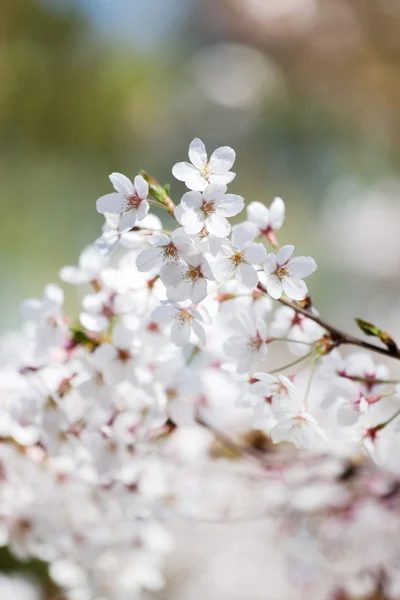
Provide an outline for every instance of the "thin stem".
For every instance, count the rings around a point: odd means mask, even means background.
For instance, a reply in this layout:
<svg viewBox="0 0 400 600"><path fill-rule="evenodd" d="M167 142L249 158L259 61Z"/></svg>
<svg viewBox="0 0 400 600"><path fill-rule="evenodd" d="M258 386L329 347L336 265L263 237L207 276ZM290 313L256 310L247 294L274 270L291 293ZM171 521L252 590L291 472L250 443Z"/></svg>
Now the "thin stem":
<svg viewBox="0 0 400 600"><path fill-rule="evenodd" d="M331 325L307 309L300 306L282 297L278 301L279 303L288 307L318 324L330 334L332 340L337 346L342 345L353 345L393 358L400 360L400 351L380 347L360 339L344 332ZM263 284L259 283L257 287L266 294L267 291Z"/></svg>
<svg viewBox="0 0 400 600"><path fill-rule="evenodd" d="M388 379L378 379L371 377L365 377L355 376L344 374L340 374L340 377L342 377L356 382L365 383L373 385L388 384L392 384L396 385L400 384L400 380Z"/></svg>
<svg viewBox="0 0 400 600"><path fill-rule="evenodd" d="M311 369L306 391L303 404L306 409L307 409L307 404L308 398L312 384L316 371L317 366L318 364L319 356L317 356L314 360L313 365Z"/></svg>
<svg viewBox="0 0 400 600"><path fill-rule="evenodd" d="M269 374L273 374L289 368L305 360L314 354L313 350L307 354L281 367L268 371Z"/></svg>
<svg viewBox="0 0 400 600"><path fill-rule="evenodd" d="M298 344L306 345L310 347L314 345L314 343L307 342L293 339L284 337L273 337L272 339L268 340L267 344L268 343L271 343L277 341L290 342Z"/></svg>

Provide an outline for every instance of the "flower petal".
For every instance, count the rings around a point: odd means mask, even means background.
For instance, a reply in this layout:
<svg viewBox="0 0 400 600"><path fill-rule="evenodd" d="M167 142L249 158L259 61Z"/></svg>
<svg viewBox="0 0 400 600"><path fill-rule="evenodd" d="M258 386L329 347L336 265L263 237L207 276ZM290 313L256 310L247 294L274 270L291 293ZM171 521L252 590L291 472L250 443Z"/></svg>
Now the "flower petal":
<svg viewBox="0 0 400 600"><path fill-rule="evenodd" d="M232 217L238 214L243 210L244 206L244 198L238 195L232 194L227 194L222 197L221 202L218 202L217 209L218 213L226 217Z"/></svg>
<svg viewBox="0 0 400 600"><path fill-rule="evenodd" d="M232 242L234 246L240 249L244 247L247 242L252 242L257 232L257 231L253 224L248 222L244 222L234 227L232 234Z"/></svg>
<svg viewBox="0 0 400 600"><path fill-rule="evenodd" d="M117 214L121 213L125 204L125 199L118 193L111 193L103 196L98 199L96 203L96 208L98 212L103 214L106 213Z"/></svg>
<svg viewBox="0 0 400 600"><path fill-rule="evenodd" d="M248 220L252 222L256 225L258 229L263 230L267 228L269 224L269 209L260 202L254 201L247 206L247 214Z"/></svg>
<svg viewBox="0 0 400 600"><path fill-rule="evenodd" d="M190 144L189 149L189 159L198 169L202 169L205 165L207 161L207 154L205 146L203 142L199 138L195 138Z"/></svg>
<svg viewBox="0 0 400 600"><path fill-rule="evenodd" d="M193 283L190 295L190 300L194 303L192 304L197 304L201 302L207 295L207 283L205 279L201 278Z"/></svg>
<svg viewBox="0 0 400 600"><path fill-rule="evenodd" d="M268 276L266 288L268 293L271 297L275 299L279 299L281 297L282 293L282 283L278 276L273 274Z"/></svg>
<svg viewBox="0 0 400 600"><path fill-rule="evenodd" d="M149 186L145 179L140 175L139 175L135 177L134 182L134 187L137 195L142 199L146 199L148 195L149 191Z"/></svg>
<svg viewBox="0 0 400 600"><path fill-rule="evenodd" d="M128 196L132 194L134 190L133 185L129 178L124 175L120 173L113 173L108 177L113 185L115 190L124 196Z"/></svg>
<svg viewBox="0 0 400 600"><path fill-rule="evenodd" d="M267 255L266 250L263 244L251 242L245 249L243 253L245 260L249 263L254 264L258 264L264 261Z"/></svg>
<svg viewBox="0 0 400 600"><path fill-rule="evenodd" d="M194 234L199 233L202 229L204 225L204 215L202 211L198 210L187 210L182 213L181 219L181 223L184 228L186 233L190 234Z"/></svg>
<svg viewBox="0 0 400 600"><path fill-rule="evenodd" d="M305 283L302 279L287 277L282 278L282 284L283 290L288 297L294 300L302 300L307 296L308 289Z"/></svg>
<svg viewBox="0 0 400 600"><path fill-rule="evenodd" d="M198 338L201 344L204 345L206 344L206 336L205 331L203 327L198 321L194 320L192 322L192 328L195 334Z"/></svg>
<svg viewBox="0 0 400 600"><path fill-rule="evenodd" d="M282 265L288 261L292 255L295 247L292 245L284 245L278 252L276 257L277 263L277 264Z"/></svg>
<svg viewBox="0 0 400 600"><path fill-rule="evenodd" d="M206 221L206 228L209 233L217 237L222 238L228 236L231 230L231 225L224 216L215 213L210 215L210 216Z"/></svg>
<svg viewBox="0 0 400 600"><path fill-rule="evenodd" d="M281 228L283 224L285 217L285 206L284 202L280 197L276 197L272 203L269 209L269 216L270 224L273 230L277 230Z"/></svg>
<svg viewBox="0 0 400 600"><path fill-rule="evenodd" d="M239 265L239 266L236 272L236 278L238 281L239 285L241 284L249 288L254 288L258 283L258 275L256 270L252 266L248 264L243 263Z"/></svg>
<svg viewBox="0 0 400 600"><path fill-rule="evenodd" d="M225 146L216 149L211 156L209 163L211 169L214 173L219 174L224 174L230 170L233 165L235 161L236 156L235 152L231 147Z"/></svg>
<svg viewBox="0 0 400 600"><path fill-rule="evenodd" d="M174 165L172 169L172 173L174 177L180 181L185 181L194 174L199 172L191 163L185 162L179 162Z"/></svg>
<svg viewBox="0 0 400 600"><path fill-rule="evenodd" d="M178 346L182 346L186 345L189 341L190 337L191 329L189 322L186 320L175 318L172 325L171 330L171 341Z"/></svg>
<svg viewBox="0 0 400 600"><path fill-rule="evenodd" d="M310 275L316 270L317 266L315 260L311 257L300 256L294 258L289 261L288 265L290 272L293 277L300 278L304 278Z"/></svg>
<svg viewBox="0 0 400 600"><path fill-rule="evenodd" d="M180 206L185 210L191 209L193 210L198 209L202 207L203 201L202 194L197 191L191 191L187 192L182 196Z"/></svg>
<svg viewBox="0 0 400 600"><path fill-rule="evenodd" d="M139 254L136 260L136 265L137 269L141 272L145 272L150 270L160 265L162 261L163 249L162 247L155 246L144 250Z"/></svg>

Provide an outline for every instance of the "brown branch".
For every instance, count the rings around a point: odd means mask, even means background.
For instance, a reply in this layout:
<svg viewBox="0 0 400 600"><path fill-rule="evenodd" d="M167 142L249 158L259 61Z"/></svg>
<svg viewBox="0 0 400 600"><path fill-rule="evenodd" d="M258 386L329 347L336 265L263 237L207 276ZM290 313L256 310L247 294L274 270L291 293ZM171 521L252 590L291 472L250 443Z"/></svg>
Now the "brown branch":
<svg viewBox="0 0 400 600"><path fill-rule="evenodd" d="M318 324L329 333L330 337L336 346L343 345L354 345L391 358L400 359L400 351L388 348L383 348L370 343L340 330L326 322L308 309L286 299L281 297L278 302L292 309L297 313L302 315ZM266 294L267 291L263 284L259 283L257 288Z"/></svg>

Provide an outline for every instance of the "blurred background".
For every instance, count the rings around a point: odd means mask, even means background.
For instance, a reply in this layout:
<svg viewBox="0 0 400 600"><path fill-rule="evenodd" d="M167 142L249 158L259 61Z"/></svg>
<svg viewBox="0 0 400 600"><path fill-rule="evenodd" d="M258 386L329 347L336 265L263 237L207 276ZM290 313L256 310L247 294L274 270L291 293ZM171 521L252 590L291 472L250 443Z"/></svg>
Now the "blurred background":
<svg viewBox="0 0 400 600"><path fill-rule="evenodd" d="M354 315L372 320L400 337L400 183L400 1L387 0L2 0L0 11L0 282L1 296L0 329L4 331L20 323L17 305L24 297L40 295L46 282L56 281L60 266L75 263L82 247L97 238L103 219L95 212L95 198L111 190L107 175L116 170L133 177L142 167L163 183L172 182L172 195L177 202L184 190L181 183L172 181L171 166L179 160L185 160L189 142L198 135L210 149L229 144L237 150L236 179L230 188L247 199L269 203L278 194L287 202L287 220L279 241L296 243L300 254L314 254L320 268L309 284L314 301L326 318L351 330ZM257 524L245 534L233 530L229 557L225 556L228 571L246 555L260 529ZM252 598L265 598L262 578L264 559L271 565L271 554L264 550L258 562L253 560L246 575L256 586ZM177 592L178 576L164 597L202 598L205 590L183 574L183 581L192 588ZM247 588L220 589L214 581L214 597L244 600ZM204 547L200 543L186 562L204 560L211 538L214 550L220 535L215 531ZM68 302L73 307L75 291L69 291Z"/></svg>
<svg viewBox="0 0 400 600"><path fill-rule="evenodd" d="M172 181L172 194L178 202L184 186L172 180L171 165L186 158L188 144L195 135L202 138L209 149L228 144L237 150L235 192L268 204L276 194L285 198L289 214L280 241L297 243L300 254L314 254L321 269L310 285L314 300L327 317L351 327L351 316L371 318L400 335L400 325L396 321L400 289L400 194L399 166L400 156L400 2L389 0L2 0L0 26L0 197L1 212L0 263L2 305L0 329L19 324L18 303L27 296L40 295L46 281L56 281L59 266L76 262L80 249L97 236L103 219L95 212L95 198L110 190L107 174L118 170L132 176L142 167L163 182Z"/></svg>

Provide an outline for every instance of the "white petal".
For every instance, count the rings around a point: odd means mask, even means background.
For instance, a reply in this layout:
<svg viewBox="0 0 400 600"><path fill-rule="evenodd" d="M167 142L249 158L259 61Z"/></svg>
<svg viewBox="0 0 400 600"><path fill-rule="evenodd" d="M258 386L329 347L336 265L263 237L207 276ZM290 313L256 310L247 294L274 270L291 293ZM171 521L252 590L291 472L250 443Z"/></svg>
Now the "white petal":
<svg viewBox="0 0 400 600"><path fill-rule="evenodd" d="M233 181L236 176L236 173L229 171L229 172L221 174L213 173L209 178L209 183L216 184L221 185L219 184L224 184L226 185L232 181Z"/></svg>
<svg viewBox="0 0 400 600"><path fill-rule="evenodd" d="M192 281L185 280L180 283L175 287L168 287L167 291L167 295L168 299L174 302L178 302L183 301L189 299L192 289Z"/></svg>
<svg viewBox="0 0 400 600"><path fill-rule="evenodd" d="M140 272L145 272L150 270L160 265L162 261L163 249L156 246L143 250L138 256L136 260L136 264L137 268Z"/></svg>
<svg viewBox="0 0 400 600"><path fill-rule="evenodd" d="M219 201L224 195L226 193L227 187L225 184L218 184L214 183L207 186L202 195L207 200L215 200Z"/></svg>
<svg viewBox="0 0 400 600"><path fill-rule="evenodd" d="M198 210L185 210L181 216L181 223L184 228L185 232L189 234L194 234L199 233L202 229L204 225L204 215L202 211Z"/></svg>
<svg viewBox="0 0 400 600"><path fill-rule="evenodd" d="M218 282L222 283L230 279L234 275L235 271L235 267L233 263L229 260L221 259L214 262L210 264L211 269L213 274L215 278Z"/></svg>
<svg viewBox="0 0 400 600"><path fill-rule="evenodd" d="M203 142L199 138L195 138L191 143L189 147L189 159L198 169L202 169L205 165L207 161L207 154L205 146Z"/></svg>
<svg viewBox="0 0 400 600"><path fill-rule="evenodd" d="M177 307L170 305L163 305L156 308L152 313L151 317L154 321L166 324L170 323L173 320L177 313Z"/></svg>
<svg viewBox="0 0 400 600"><path fill-rule="evenodd" d="M168 287L170 286L175 287L180 284L184 276L185 266L181 263L177 261L171 261L166 264L161 268L160 273L160 277L163 283Z"/></svg>
<svg viewBox="0 0 400 600"><path fill-rule="evenodd" d="M209 233L217 237L222 238L228 236L231 230L231 225L224 216L221 216L217 213L211 215L206 221L206 228Z"/></svg>
<svg viewBox="0 0 400 600"><path fill-rule="evenodd" d="M279 299L281 297L282 293L282 283L278 276L273 274L268 276L266 288L268 293L271 297L275 299Z"/></svg>
<svg viewBox="0 0 400 600"><path fill-rule="evenodd" d="M132 347L133 335L132 331L131 331L122 324L117 324L114 328L112 335L112 344L118 348L125 349L129 349Z"/></svg>
<svg viewBox="0 0 400 600"><path fill-rule="evenodd" d="M198 170L191 164L187 162L180 162L175 164L172 171L173 176L180 181L185 181L194 174L198 173Z"/></svg>
<svg viewBox="0 0 400 600"><path fill-rule="evenodd" d="M247 242L252 242L256 234L256 229L253 224L248 222L244 222L234 227L232 234L232 242L234 246L240 249L244 247Z"/></svg>
<svg viewBox="0 0 400 600"><path fill-rule="evenodd" d="M277 267L277 264L276 257L273 253L269 253L267 256L264 266L264 270L266 275L268 276L274 273Z"/></svg>
<svg viewBox="0 0 400 600"><path fill-rule="evenodd" d="M57 285L53 284L49 284L45 286L43 298L43 302L44 306L49 307L53 307L53 306L57 307L62 305L64 300L64 293L62 289Z"/></svg>
<svg viewBox="0 0 400 600"><path fill-rule="evenodd" d="M294 300L302 300L307 296L308 289L304 281L298 278L294 278L284 277L282 280L282 284L283 290L288 297Z"/></svg>
<svg viewBox="0 0 400 600"><path fill-rule="evenodd" d="M245 249L243 253L246 261L252 264L258 264L262 262L266 259L266 254L267 256L266 250L263 244L259 243L255 243L251 242Z"/></svg>
<svg viewBox="0 0 400 600"><path fill-rule="evenodd" d="M218 202L217 209L218 213L226 217L232 217L236 215L242 211L244 207L244 198L238 195L232 194L227 194L222 197L221 202Z"/></svg>
<svg viewBox="0 0 400 600"><path fill-rule="evenodd" d="M292 276L299 278L304 278L310 275L316 270L317 266L314 259L311 257L299 256L301 257L296 257L290 260L288 264L288 267Z"/></svg>
<svg viewBox="0 0 400 600"><path fill-rule="evenodd" d="M135 209L130 209L122 214L121 220L120 223L120 231L122 232L131 229L136 225L137 217L137 210Z"/></svg>
<svg viewBox="0 0 400 600"><path fill-rule="evenodd" d="M150 207L149 203L145 200L142 200L137 208L136 215L136 220L137 222L141 222L147 215L149 211Z"/></svg>
<svg viewBox="0 0 400 600"><path fill-rule="evenodd" d="M249 288L254 288L258 283L258 275L256 271L252 266L248 264L243 263L239 265L239 266L236 272L236 279L240 281L237 282Z"/></svg>
<svg viewBox="0 0 400 600"><path fill-rule="evenodd" d="M85 248L81 253L79 260L79 266L84 270L94 272L102 268L106 261L104 257L100 252L96 246L92 245Z"/></svg>
<svg viewBox="0 0 400 600"><path fill-rule="evenodd" d="M189 191L184 194L181 199L181 205L184 210L190 209L194 210L202 207L203 202L203 198L201 193L197 191Z"/></svg>
<svg viewBox="0 0 400 600"><path fill-rule="evenodd" d="M109 178L115 189L120 195L124 196L128 196L132 194L134 190L133 185L129 178L124 175L120 173L112 173Z"/></svg>
<svg viewBox="0 0 400 600"><path fill-rule="evenodd" d="M194 320L192 322L192 328L195 334L198 338L202 345L206 345L206 336L205 331L203 327L198 321Z"/></svg>
<svg viewBox="0 0 400 600"><path fill-rule="evenodd" d="M250 203L247 207L247 215L248 219L252 222L261 230L266 229L269 224L269 212L268 208L261 203L256 201Z"/></svg>
<svg viewBox="0 0 400 600"><path fill-rule="evenodd" d="M81 272L83 271L77 267L73 266L65 266L60 270L59 275L62 280L73 285L80 285L88 282L89 280L85 272Z"/></svg>
<svg viewBox="0 0 400 600"><path fill-rule="evenodd" d="M283 224L285 217L285 206L284 202L280 197L276 197L272 203L269 210L269 214L270 224L273 230L277 230L281 228Z"/></svg>
<svg viewBox="0 0 400 600"><path fill-rule="evenodd" d="M203 177L200 172L196 170L187 178L185 182L187 187L191 190L203 191L207 186L209 182L208 181L208 180Z"/></svg>
<svg viewBox="0 0 400 600"><path fill-rule="evenodd" d="M284 245L278 252L276 258L277 264L281 265L287 262L293 253L294 249L294 245Z"/></svg>
<svg viewBox="0 0 400 600"><path fill-rule="evenodd" d="M178 318L173 320L173 323L171 329L171 341L178 346L184 346L189 342L191 329L189 322Z"/></svg>
<svg viewBox="0 0 400 600"><path fill-rule="evenodd" d="M201 302L206 297L207 293L207 283L205 279L199 279L192 284L192 288L190 296L190 300L195 304L197 304Z"/></svg>
<svg viewBox="0 0 400 600"><path fill-rule="evenodd" d="M148 195L149 191L149 186L145 179L140 175L139 175L135 177L134 182L134 186L137 196L142 199L146 199Z"/></svg>
<svg viewBox="0 0 400 600"><path fill-rule="evenodd" d="M118 214L122 212L125 202L124 198L120 194L116 193L110 193L99 198L96 203L96 210L100 213L104 214L105 213Z"/></svg>
<svg viewBox="0 0 400 600"><path fill-rule="evenodd" d="M215 150L211 156L209 163L212 171L217 174L224 174L230 170L234 163L236 158L235 152L231 147L225 146L226 147L221 147Z"/></svg>

